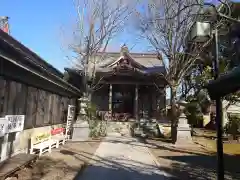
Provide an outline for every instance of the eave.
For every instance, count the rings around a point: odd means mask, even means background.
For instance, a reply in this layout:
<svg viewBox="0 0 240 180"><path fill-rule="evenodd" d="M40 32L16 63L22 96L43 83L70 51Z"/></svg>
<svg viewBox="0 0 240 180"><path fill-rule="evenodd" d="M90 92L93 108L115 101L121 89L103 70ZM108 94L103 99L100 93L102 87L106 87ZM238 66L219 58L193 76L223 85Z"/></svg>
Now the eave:
<svg viewBox="0 0 240 180"><path fill-rule="evenodd" d="M17 41L7 34L0 30L0 75L5 77L7 79L13 80L19 82L38 88L64 96L68 96L71 97L76 96L76 97L81 95L81 91L77 88L63 80L63 74L52 66L43 60L36 57L34 53Z"/></svg>

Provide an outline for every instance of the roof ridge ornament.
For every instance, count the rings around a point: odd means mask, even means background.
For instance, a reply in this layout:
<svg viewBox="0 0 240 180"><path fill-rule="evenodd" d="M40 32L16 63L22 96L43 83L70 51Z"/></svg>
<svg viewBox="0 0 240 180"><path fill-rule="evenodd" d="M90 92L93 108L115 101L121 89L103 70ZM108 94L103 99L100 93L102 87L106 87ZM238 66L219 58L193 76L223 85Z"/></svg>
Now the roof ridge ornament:
<svg viewBox="0 0 240 180"><path fill-rule="evenodd" d="M129 50L126 44L124 43L121 48L120 54L122 55L120 56L124 56L124 55L129 53Z"/></svg>

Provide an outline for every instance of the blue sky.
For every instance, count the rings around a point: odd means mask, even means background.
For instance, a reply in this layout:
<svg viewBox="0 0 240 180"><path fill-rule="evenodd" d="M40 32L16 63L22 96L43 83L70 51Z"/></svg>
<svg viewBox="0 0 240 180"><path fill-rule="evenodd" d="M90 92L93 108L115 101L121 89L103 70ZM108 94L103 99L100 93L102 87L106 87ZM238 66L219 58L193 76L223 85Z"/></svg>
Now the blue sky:
<svg viewBox="0 0 240 180"><path fill-rule="evenodd" d="M0 9L0 16L10 16L10 27L11 35L16 39L35 52L48 62L53 65L58 69L62 71L64 67L69 66L69 62L67 61L66 56L67 32L72 31L75 17L75 12L72 0L43 0L39 1L27 0L1 0ZM126 31L113 41L110 48L113 52L119 50L121 44L126 43L131 47L136 41L131 32ZM143 50L141 46L138 45L133 48L134 51L139 51Z"/></svg>
<svg viewBox="0 0 240 180"><path fill-rule="evenodd" d="M73 7L71 5L72 0L49 0L51 1L44 0L40 1L24 0L2 0L0 7L0 15L10 17L10 27L11 35L15 38L21 42L26 46L38 54L47 61L52 64L57 68L61 70L66 66L66 62L64 60L64 55L61 49L60 30L61 25L65 23L71 19L71 11L73 11Z"/></svg>
<svg viewBox="0 0 240 180"><path fill-rule="evenodd" d="M67 40L66 34L72 31L75 17L75 11L72 0L38 0L40 1L32 0L1 0L0 7L0 16L6 16L10 17L10 27L11 35L16 39L21 42L26 46L39 55L45 60L61 71L63 71L63 68L71 65L67 60L66 46L65 37ZM133 36L135 30L126 30L120 34L117 38L112 41L109 49L112 51L118 51L123 43L126 43L130 48L134 46L132 51L137 52L146 51L149 49L146 41L139 43L139 40L136 40L137 37ZM208 2L216 2L216 0L205 0ZM169 92L167 92L167 96L169 96ZM239 2L240 0L234 0Z"/></svg>
<svg viewBox="0 0 240 180"><path fill-rule="evenodd" d="M72 0L43 0L39 1L27 0L1 0L0 9L0 16L10 16L10 27L11 35L15 38L21 42L26 46L38 54L45 60L54 66L58 69L62 71L64 67L70 66L70 65L66 58L67 55L66 50L66 41L67 37L65 36L66 32L72 31L75 17L75 12ZM133 30L127 30L121 33L117 38L113 40L111 44L109 49L112 51L118 51L122 43L126 43L130 48L134 45L136 46L131 50L137 52L142 51L146 51L147 47L146 43L138 43L134 34Z"/></svg>

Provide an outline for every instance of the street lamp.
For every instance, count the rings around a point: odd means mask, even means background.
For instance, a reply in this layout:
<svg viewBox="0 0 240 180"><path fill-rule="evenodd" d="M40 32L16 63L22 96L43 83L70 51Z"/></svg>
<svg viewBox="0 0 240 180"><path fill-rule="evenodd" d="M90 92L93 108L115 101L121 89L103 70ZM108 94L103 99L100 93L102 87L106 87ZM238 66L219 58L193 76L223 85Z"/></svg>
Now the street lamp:
<svg viewBox="0 0 240 180"><path fill-rule="evenodd" d="M210 81L210 82L206 87L211 98L216 101L216 113L217 135L217 144L218 172L218 180L224 180L224 170L223 151L222 132L223 134L222 119L222 97L232 92L234 92L240 89L240 84L239 80L240 74L240 67L233 70L229 73L219 77L219 58L218 49L219 51L218 44L218 32L217 28L213 31L211 30L211 26L210 22L196 22L193 26L187 38L192 41L197 42L203 43L207 41L209 37L213 37L214 50L213 54L214 56L213 60L214 74L214 81ZM227 15L220 13L215 6L208 3L205 5L210 5L214 10L216 17L220 17L239 24L240 22L239 20L232 18ZM230 15L230 9L228 5L229 11Z"/></svg>
<svg viewBox="0 0 240 180"><path fill-rule="evenodd" d="M211 23L209 22L200 22L198 21L193 25L188 36L188 40L192 41L193 42L203 43L210 39L210 37L213 37L213 46L214 44L213 50L213 54L214 56L213 61L214 73L214 77L215 81L218 78L219 74L219 58L218 49L219 51L218 42L218 30L216 29L213 31L211 28ZM216 103L216 121L215 119L217 126L217 157L218 161L217 165L218 175L218 180L224 180L224 169L223 152L223 148L222 135L223 131L222 122L222 102L221 97L217 97L216 99L215 97Z"/></svg>
<svg viewBox="0 0 240 180"><path fill-rule="evenodd" d="M240 89L240 83L239 79L240 75L240 67L233 70L229 73L219 77L219 58L218 49L219 51L218 44L218 31L216 27L214 31L211 30L211 26L210 22L202 22L198 21L193 25L189 34L187 38L188 42L194 42L203 43L207 41L209 37L213 37L214 53L213 51L214 59L213 57L214 77L214 81L210 81L210 82L206 87L211 98L216 101L216 113L217 135L217 153L218 163L217 167L218 171L218 180L224 180L224 171L223 152L223 148L222 135L223 131L222 122L222 100L221 98L229 93L234 92ZM217 10L216 6L210 3L203 4L212 7L211 11L216 22L220 16L222 18L235 23L240 24L240 21L229 16L231 14L231 10L229 5L219 0L221 3L220 7ZM227 15L220 12L224 5L229 10Z"/></svg>
<svg viewBox="0 0 240 180"><path fill-rule="evenodd" d="M208 22L197 22L199 21L195 22L191 28L191 29L187 37L187 41L191 43L192 42L204 43L205 42L210 39L211 35L211 24Z"/></svg>

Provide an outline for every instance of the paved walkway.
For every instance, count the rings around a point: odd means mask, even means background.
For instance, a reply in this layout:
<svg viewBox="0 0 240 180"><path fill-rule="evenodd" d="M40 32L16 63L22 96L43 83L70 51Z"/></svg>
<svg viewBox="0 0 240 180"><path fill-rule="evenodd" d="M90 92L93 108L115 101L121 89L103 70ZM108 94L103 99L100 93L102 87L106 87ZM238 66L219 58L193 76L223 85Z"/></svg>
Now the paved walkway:
<svg viewBox="0 0 240 180"><path fill-rule="evenodd" d="M141 143L132 138L128 138L114 135L116 136L111 136L107 137L105 141L101 143L95 154L95 155L92 161L92 165L87 167L83 172L81 176L76 179L79 180L157 180L166 179L164 173L158 169L154 159L152 155L145 146Z"/></svg>

